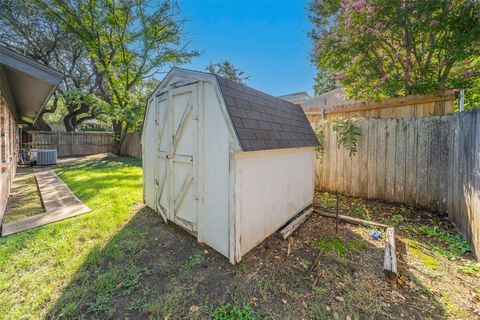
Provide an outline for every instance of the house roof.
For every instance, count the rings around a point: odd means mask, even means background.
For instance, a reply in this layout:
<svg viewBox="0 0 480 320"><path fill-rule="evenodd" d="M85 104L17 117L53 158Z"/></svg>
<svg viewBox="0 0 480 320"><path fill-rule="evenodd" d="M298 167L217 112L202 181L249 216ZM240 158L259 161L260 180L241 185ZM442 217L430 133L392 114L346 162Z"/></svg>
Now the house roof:
<svg viewBox="0 0 480 320"><path fill-rule="evenodd" d="M304 92L298 92L282 95L277 97L282 99L296 104L300 104L303 102L312 98L307 92L303 91Z"/></svg>
<svg viewBox="0 0 480 320"><path fill-rule="evenodd" d="M349 100L344 97L344 91L341 87L336 89L332 90L323 94L312 98L301 103L302 108L306 112L313 111L317 111L322 109L327 110L336 106L343 105L348 105L357 103L362 101L354 100Z"/></svg>
<svg viewBox="0 0 480 320"><path fill-rule="evenodd" d="M243 151L251 151L287 148L310 147L319 145L317 138L302 109L300 106L270 95L220 76L215 75L222 92L224 100Z"/></svg>
<svg viewBox="0 0 480 320"><path fill-rule="evenodd" d="M0 45L0 68L1 84L3 93L9 101L8 105L13 109L12 111L20 121L27 122L34 122L36 118L60 82L63 78L62 74L49 67L35 61L17 52Z"/></svg>

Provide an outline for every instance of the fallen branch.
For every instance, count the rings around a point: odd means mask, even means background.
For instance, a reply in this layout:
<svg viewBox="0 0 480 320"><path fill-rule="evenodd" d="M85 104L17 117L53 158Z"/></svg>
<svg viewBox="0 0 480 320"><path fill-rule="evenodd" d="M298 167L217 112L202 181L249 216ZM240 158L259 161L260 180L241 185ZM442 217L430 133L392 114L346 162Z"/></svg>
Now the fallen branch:
<svg viewBox="0 0 480 320"><path fill-rule="evenodd" d="M322 276L323 272L324 271L320 270L314 280L313 285L312 283L312 288L315 288L320 277Z"/></svg>
<svg viewBox="0 0 480 320"><path fill-rule="evenodd" d="M388 225L370 221L360 219L351 217L344 215L338 214L338 219L349 223L367 226L371 226L383 228L389 228L389 226ZM337 218L337 215L333 213L326 212L315 208L315 212L323 216L333 218Z"/></svg>
<svg viewBox="0 0 480 320"><path fill-rule="evenodd" d="M296 218L281 230L280 229L280 233L283 238L283 239L287 239L305 220L309 217L314 210L313 208L308 208Z"/></svg>
<svg viewBox="0 0 480 320"><path fill-rule="evenodd" d="M311 272L320 261L324 254L324 251L320 251L318 255L315 258L307 271L307 274Z"/></svg>

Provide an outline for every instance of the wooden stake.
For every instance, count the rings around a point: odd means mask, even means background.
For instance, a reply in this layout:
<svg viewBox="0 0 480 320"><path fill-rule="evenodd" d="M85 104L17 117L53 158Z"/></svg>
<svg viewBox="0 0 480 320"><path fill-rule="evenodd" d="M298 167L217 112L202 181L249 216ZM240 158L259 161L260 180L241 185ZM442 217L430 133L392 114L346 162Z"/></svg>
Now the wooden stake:
<svg viewBox="0 0 480 320"><path fill-rule="evenodd" d="M339 208L339 197L337 192L336 197L336 218L335 233L337 237L338 235L338 224Z"/></svg>
<svg viewBox="0 0 480 320"><path fill-rule="evenodd" d="M385 248L384 265L383 271L386 277L387 281L394 285L396 285L398 277L397 262L396 257L395 234L394 228L389 227L386 230Z"/></svg>

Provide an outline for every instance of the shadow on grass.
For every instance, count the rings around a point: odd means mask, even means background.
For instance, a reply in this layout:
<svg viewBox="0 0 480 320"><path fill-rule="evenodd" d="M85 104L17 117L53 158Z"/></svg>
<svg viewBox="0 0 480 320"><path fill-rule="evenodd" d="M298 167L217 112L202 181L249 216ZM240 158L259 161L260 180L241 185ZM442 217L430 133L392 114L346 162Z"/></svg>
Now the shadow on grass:
<svg viewBox="0 0 480 320"><path fill-rule="evenodd" d="M48 314L47 318L55 319L60 318L96 317L101 318L161 318L169 314L173 317L182 313L184 306L188 310L191 304L201 304L204 297L194 297L199 278L203 278L202 285L216 287L223 282L229 283L233 278L232 268L227 260L214 253L204 254L202 248L192 237L173 225L164 225L153 211L143 207L134 218L111 239L105 246L94 248L55 304ZM210 268L213 263L217 268Z"/></svg>
<svg viewBox="0 0 480 320"><path fill-rule="evenodd" d="M417 283L415 290L408 288L391 289L383 278L383 246L372 243L347 225L341 225L338 240L334 233L334 224L331 219L314 216L301 227L288 242L272 236L244 257L243 261L235 266L230 265L227 259L212 250L197 243L195 238L173 225L162 223L152 210L144 208L104 246L93 249L49 312L47 318L74 318L183 319L187 318L200 319L209 318L214 308L226 304L251 306L259 318L268 317L282 319L330 319L337 316L344 320L349 315L352 319L376 318L445 319L445 311L435 297L414 278L408 279ZM320 249L326 253L311 275L305 272ZM317 285L313 288L312 283L318 276Z"/></svg>

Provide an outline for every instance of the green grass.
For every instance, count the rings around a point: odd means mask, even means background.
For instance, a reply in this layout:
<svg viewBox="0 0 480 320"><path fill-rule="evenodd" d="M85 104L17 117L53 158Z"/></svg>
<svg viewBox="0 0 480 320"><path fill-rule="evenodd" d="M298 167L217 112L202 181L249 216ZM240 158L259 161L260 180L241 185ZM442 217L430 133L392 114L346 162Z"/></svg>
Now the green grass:
<svg viewBox="0 0 480 320"><path fill-rule="evenodd" d="M256 319L251 308L247 305L241 306L243 307L232 306L229 304L217 307L213 312L212 317L213 320L252 320Z"/></svg>
<svg viewBox="0 0 480 320"><path fill-rule="evenodd" d="M103 250L105 245L126 224L135 216L134 205L142 201L142 174L139 160L121 157L111 160L59 167L55 170L75 194L88 206L92 209L91 213L4 238L0 239L0 319L42 319L49 316L54 317L67 316L77 313L81 307L90 286L97 297L87 306L88 310L94 310L110 316L113 311L110 302L112 295L119 290L126 291L136 290L140 279L148 270L137 268L133 263L126 263L120 267L111 268L106 272L99 274L84 271L90 266L94 271L102 266L108 265L108 261L128 261L129 255L137 250L141 244L137 241L128 242L128 238L137 230L122 234L122 240L108 246L108 250ZM65 303L60 304L58 315L53 316L49 314L61 295ZM63 289L72 282L77 284L68 290L68 296L62 295Z"/></svg>
<svg viewBox="0 0 480 320"><path fill-rule="evenodd" d="M409 228L410 233L419 234L436 241L424 241L430 249L440 255L450 259L455 259L466 255L470 250L469 245L459 232L451 232L443 229L434 222L436 221L431 221L431 225L425 225Z"/></svg>
<svg viewBox="0 0 480 320"><path fill-rule="evenodd" d="M359 240L353 239L344 241L339 238L333 237L321 237L312 244L314 248L322 250L326 252L335 252L339 256L343 256L347 254L355 251L359 251L363 250L368 246L364 240Z"/></svg>

